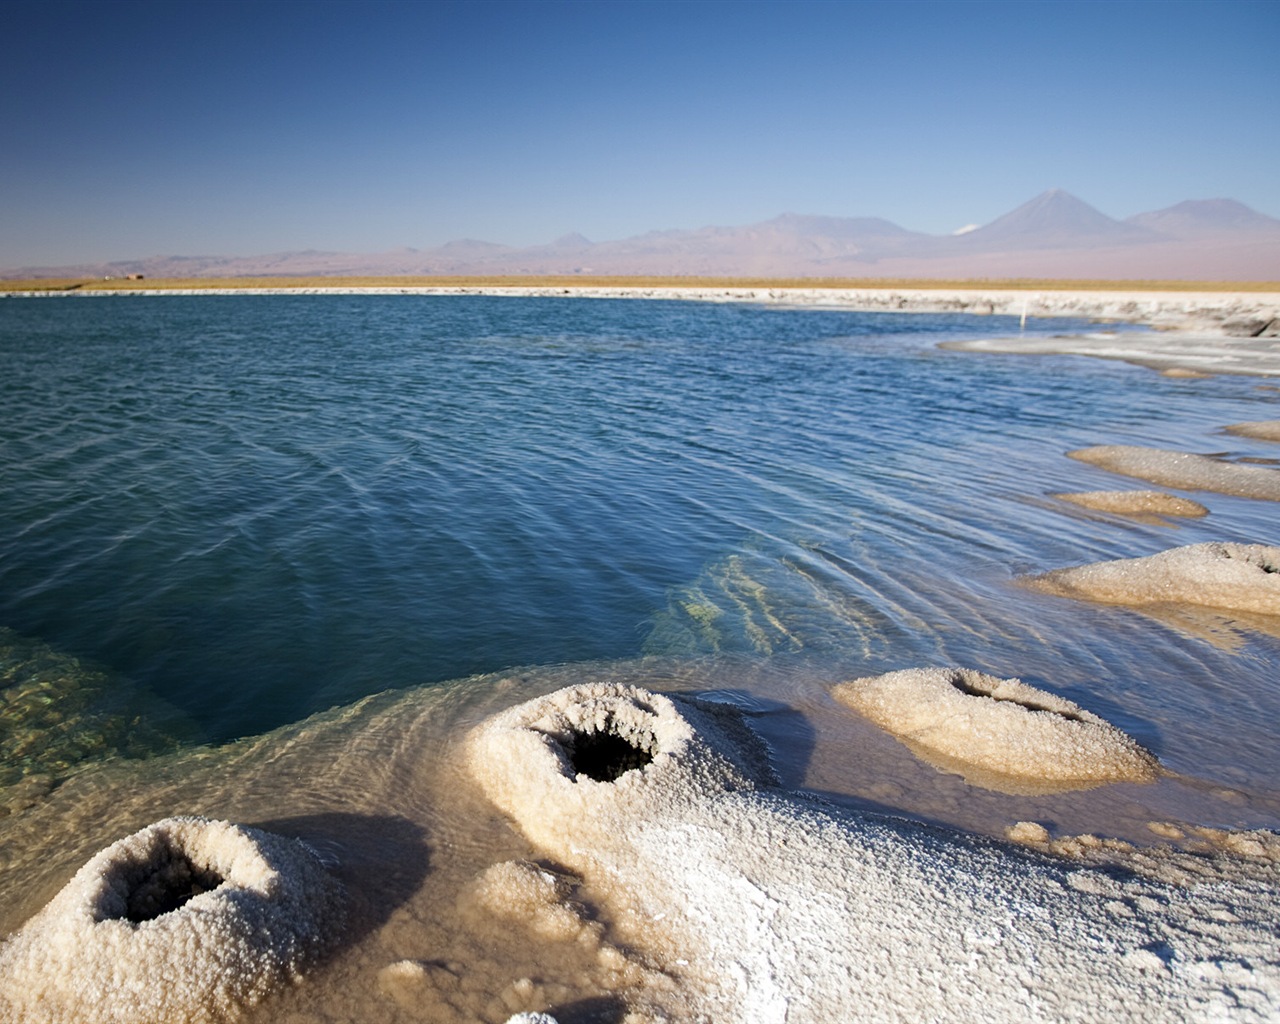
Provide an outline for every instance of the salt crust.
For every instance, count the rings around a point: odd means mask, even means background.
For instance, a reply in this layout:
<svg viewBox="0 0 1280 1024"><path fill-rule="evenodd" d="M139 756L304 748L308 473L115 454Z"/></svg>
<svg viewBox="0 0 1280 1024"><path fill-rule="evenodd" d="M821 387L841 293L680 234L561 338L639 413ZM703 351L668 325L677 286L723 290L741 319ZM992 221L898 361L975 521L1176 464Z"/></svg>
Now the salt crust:
<svg viewBox="0 0 1280 1024"><path fill-rule="evenodd" d="M761 786L732 743L732 732L706 706L625 686L597 682L563 690L505 711L480 726L468 740L469 765L487 794L545 854L582 873L604 902L614 928L675 971L683 970L691 990L682 1020L763 1022L1104 1020L1273 1021L1280 1001L1280 947L1275 940L1278 877L1274 864L1240 863L1212 884L1181 889L1132 874L1065 863L1006 844L841 808ZM652 760L607 782L574 771L572 748L584 734L605 729L650 752Z"/></svg>
<svg viewBox="0 0 1280 1024"><path fill-rule="evenodd" d="M1127 491L1099 491L1064 493L1057 493L1050 496L1093 510L1125 515L1149 516L1154 515L1190 517L1201 517L1208 514L1208 509L1197 502L1158 491L1146 490Z"/></svg>
<svg viewBox="0 0 1280 1024"><path fill-rule="evenodd" d="M1094 465L1114 473L1142 479L1159 486L1188 490L1200 490L1249 498L1280 501L1280 471L1259 466L1230 463L1198 454L1137 446L1103 445L1068 452L1069 457Z"/></svg>
<svg viewBox="0 0 1280 1024"><path fill-rule="evenodd" d="M1266 420L1262 421L1252 421L1231 425L1224 428L1229 434L1263 440L1280 442L1280 420Z"/></svg>
<svg viewBox="0 0 1280 1024"><path fill-rule="evenodd" d="M1189 604L1240 612L1280 616L1280 548L1265 545L1210 542L1175 548L1151 556L1102 562L1056 570L1025 580L1027 585L1043 592L1102 603L1136 606L1169 603Z"/></svg>
<svg viewBox="0 0 1280 1024"><path fill-rule="evenodd" d="M332 942L343 919L343 890L302 843L248 827L196 817L166 818L109 846L87 862L49 904L0 947L0 1020L8 1024L159 1024L231 1021L277 986L299 978L304 967ZM178 886L193 896L166 913L164 899L176 895ZM221 883L204 891L191 881L202 874Z"/></svg>
<svg viewBox="0 0 1280 1024"><path fill-rule="evenodd" d="M1117 728L1070 701L1015 679L1003 679L962 668L922 668L903 670L838 684L831 691L834 697L894 735L960 763L1013 778L1091 784L1120 781L1151 782L1161 774L1156 758Z"/></svg>

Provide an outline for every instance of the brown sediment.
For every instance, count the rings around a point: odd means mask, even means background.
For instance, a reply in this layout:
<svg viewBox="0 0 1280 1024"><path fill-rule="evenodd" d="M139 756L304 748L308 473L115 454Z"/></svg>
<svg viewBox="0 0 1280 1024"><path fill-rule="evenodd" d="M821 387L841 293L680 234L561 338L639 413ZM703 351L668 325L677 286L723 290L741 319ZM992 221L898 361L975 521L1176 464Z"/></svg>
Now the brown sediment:
<svg viewBox="0 0 1280 1024"><path fill-rule="evenodd" d="M1156 758L1118 729L1069 700L1014 679L1003 679L966 669L923 668L898 671L839 684L831 690L834 697L888 731L941 768L962 774L970 783L1005 792L1034 793L1062 791L1120 781L1151 782L1161 774Z"/></svg>

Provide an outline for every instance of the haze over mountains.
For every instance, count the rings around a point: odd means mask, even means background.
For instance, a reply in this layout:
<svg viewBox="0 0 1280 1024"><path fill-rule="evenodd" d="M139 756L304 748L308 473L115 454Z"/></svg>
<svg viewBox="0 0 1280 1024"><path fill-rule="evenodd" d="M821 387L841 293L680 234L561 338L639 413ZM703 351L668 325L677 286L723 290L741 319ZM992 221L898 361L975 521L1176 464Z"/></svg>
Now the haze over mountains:
<svg viewBox="0 0 1280 1024"><path fill-rule="evenodd" d="M986 225L945 236L917 233L876 217L846 218L787 214L750 226L657 231L617 241L595 242L573 233L545 245L515 248L485 241L459 240L431 249L404 248L373 254L309 251L241 257L171 256L62 267L18 267L0 272L5 278L86 278L143 274L149 277L350 275L528 275L539 274L897 278L1024 278L1240 280L1280 280L1280 222L1231 199L1192 200L1118 222L1061 189L1051 189Z"/></svg>

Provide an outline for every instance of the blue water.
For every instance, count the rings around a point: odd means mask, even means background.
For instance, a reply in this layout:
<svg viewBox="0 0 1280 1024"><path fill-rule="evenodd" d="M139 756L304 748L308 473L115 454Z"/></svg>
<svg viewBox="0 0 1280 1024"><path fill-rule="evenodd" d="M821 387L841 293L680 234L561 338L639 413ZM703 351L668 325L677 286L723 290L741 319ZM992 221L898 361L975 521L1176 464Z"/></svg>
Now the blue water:
<svg viewBox="0 0 1280 1024"><path fill-rule="evenodd" d="M728 655L823 667L834 679L921 664L960 663L1048 686L1126 726L1176 768L1265 789L1277 783L1269 725L1280 712L1280 640L1225 624L1212 637L1133 613L1033 595L1015 586L1015 575L1212 539L1280 543L1275 505L1199 494L1212 515L1174 527L1085 513L1046 498L1050 491L1144 487L1062 457L1070 447L1118 442L1275 457L1277 447L1217 434L1222 424L1275 417L1279 394L1248 378L1178 381L1122 364L1080 358L971 355L937 349L939 341L1017 332L1016 318L881 314L660 301L351 295L5 299L0 309L0 626L96 665L185 720L191 738L215 741L256 733L374 692L518 666L643 657ZM1032 332L1090 329L1082 323L1039 321Z"/></svg>

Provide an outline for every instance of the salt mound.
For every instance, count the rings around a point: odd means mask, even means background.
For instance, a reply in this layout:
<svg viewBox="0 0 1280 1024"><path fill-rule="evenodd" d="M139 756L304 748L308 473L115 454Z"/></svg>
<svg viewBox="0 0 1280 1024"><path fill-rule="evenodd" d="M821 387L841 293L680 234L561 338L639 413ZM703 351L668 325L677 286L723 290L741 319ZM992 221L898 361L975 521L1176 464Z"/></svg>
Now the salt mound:
<svg viewBox="0 0 1280 1024"><path fill-rule="evenodd" d="M1280 501L1280 472L1264 467L1231 463L1196 454L1136 446L1113 445L1092 447L1068 452L1069 457L1097 466L1108 471L1145 480L1160 486L1189 490L1200 490L1251 498Z"/></svg>
<svg viewBox="0 0 1280 1024"><path fill-rule="evenodd" d="M251 828L195 817L166 818L108 847L89 860L51 902L0 947L0 1020L49 1024L137 1024L229 1021L277 986L300 977L303 967L329 946L342 919L342 889L302 843Z"/></svg>
<svg viewBox="0 0 1280 1024"><path fill-rule="evenodd" d="M1150 782L1160 774L1156 758L1114 726L1068 700L1014 679L1001 679L969 669L908 669L842 683L831 690L834 697L901 739L956 762L963 775L965 766L1012 778L1088 785L1119 781ZM997 789L1004 788L979 775L971 780Z"/></svg>
<svg viewBox="0 0 1280 1024"><path fill-rule="evenodd" d="M588 831L598 821L608 833L617 814L667 813L719 791L751 788L754 783L746 763L728 756L734 744L722 733L735 727L713 706L689 703L634 687L595 682L572 687L513 708L497 716L473 737L468 762L491 800L506 812L520 818L529 837L539 844L557 845L563 835Z"/></svg>
<svg viewBox="0 0 1280 1024"><path fill-rule="evenodd" d="M1133 605L1183 603L1241 612L1280 616L1280 548L1263 545L1211 542L1175 548L1147 557L1109 561L1056 570L1026 580L1028 586L1047 593L1110 604Z"/></svg>
<svg viewBox="0 0 1280 1024"><path fill-rule="evenodd" d="M737 730L703 704L610 684L587 684L539 698L493 717L468 738L469 765L484 790L546 856L580 874L600 904L611 935L648 956L680 985L681 1006L672 1019L812 1022L875 1020L959 1022L1028 1020L1272 1020L1280 997L1280 949L1274 941L1278 881L1274 865L1185 890L1116 870L1059 862L1008 844L835 807L814 797L783 793L754 779Z"/></svg>
<svg viewBox="0 0 1280 1024"><path fill-rule="evenodd" d="M1208 509L1197 502L1153 490L1137 490L1133 491L1099 491L1064 493L1057 493L1050 496L1094 510L1125 515L1155 515L1193 517L1200 517L1208 514Z"/></svg>
<svg viewBox="0 0 1280 1024"><path fill-rule="evenodd" d="M1280 442L1280 420L1266 420L1262 421L1250 421L1228 426L1224 429L1229 434L1263 440Z"/></svg>

